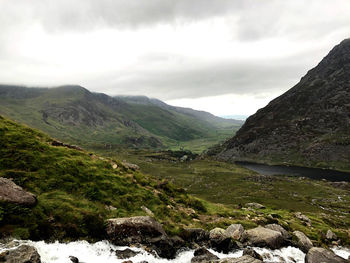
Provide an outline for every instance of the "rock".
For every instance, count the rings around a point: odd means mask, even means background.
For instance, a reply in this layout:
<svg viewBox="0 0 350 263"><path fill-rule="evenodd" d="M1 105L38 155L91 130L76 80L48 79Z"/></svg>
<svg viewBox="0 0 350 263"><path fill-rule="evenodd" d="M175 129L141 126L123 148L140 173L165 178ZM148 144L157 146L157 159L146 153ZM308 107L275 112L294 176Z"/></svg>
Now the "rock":
<svg viewBox="0 0 350 263"><path fill-rule="evenodd" d="M297 212L294 214L296 218L297 218L305 223L305 225L310 226L311 226L311 221L307 216L302 214L301 212Z"/></svg>
<svg viewBox="0 0 350 263"><path fill-rule="evenodd" d="M256 259L263 261L263 259L261 255L256 252L253 248L245 248L243 251L243 256L246 255L248 255Z"/></svg>
<svg viewBox="0 0 350 263"><path fill-rule="evenodd" d="M120 250L116 250L115 253L117 257L117 258L122 259L127 259L135 256L139 254L141 252L137 252L127 248L128 249Z"/></svg>
<svg viewBox="0 0 350 263"><path fill-rule="evenodd" d="M122 164L124 166L128 169L134 170L135 171L140 169L140 167L138 165L130 163L123 161Z"/></svg>
<svg viewBox="0 0 350 263"><path fill-rule="evenodd" d="M264 209L265 207L265 206L259 203L253 202L245 204L245 207L256 209Z"/></svg>
<svg viewBox="0 0 350 263"><path fill-rule="evenodd" d="M206 231L200 228L186 228L188 229L184 229L180 234L180 236L185 242L198 244L200 246L208 246L209 242L209 232Z"/></svg>
<svg viewBox="0 0 350 263"><path fill-rule="evenodd" d="M75 263L79 263L79 259L77 257L73 256L69 256L69 258L71 261L71 262Z"/></svg>
<svg viewBox="0 0 350 263"><path fill-rule="evenodd" d="M247 243L252 246L265 247L270 247L268 248L276 249L280 248L284 244L284 240L281 233L280 232L269 229L262 227L258 227L253 229L248 230L245 232Z"/></svg>
<svg viewBox="0 0 350 263"><path fill-rule="evenodd" d="M171 241L173 245L176 249L181 249L179 248L185 247L185 242L181 237L177 236L174 236L170 238Z"/></svg>
<svg viewBox="0 0 350 263"><path fill-rule="evenodd" d="M225 230L221 228L213 228L209 233L209 235L210 247L219 252L227 253L238 247L231 237L227 237L225 234Z"/></svg>
<svg viewBox="0 0 350 263"><path fill-rule="evenodd" d="M318 247L314 247L310 249L306 255L305 259L305 263L348 263L349 261L339 256L338 256L333 252L329 250L322 248Z"/></svg>
<svg viewBox="0 0 350 263"><path fill-rule="evenodd" d="M213 260L219 259L218 257L207 250L206 248L202 247L197 249L196 249L194 253L194 257L191 259L191 263L205 263L210 261Z"/></svg>
<svg viewBox="0 0 350 263"><path fill-rule="evenodd" d="M24 190L19 186L15 184L12 180L6 178L0 177L0 201L3 201L16 204L27 206L32 206L36 204L36 199L35 195Z"/></svg>
<svg viewBox="0 0 350 263"><path fill-rule="evenodd" d="M259 260L248 255L243 256L238 258L226 258L215 261L212 262L219 263L261 263L264 261Z"/></svg>
<svg viewBox="0 0 350 263"><path fill-rule="evenodd" d="M241 240L241 237L242 239L244 233L244 229L242 225L240 224L232 224L225 230L224 235L228 237L230 237L236 240Z"/></svg>
<svg viewBox="0 0 350 263"><path fill-rule="evenodd" d="M296 243L295 245L299 248L305 253L307 253L313 246L313 245L310 239L302 232L298 231L294 231L293 234L296 238Z"/></svg>
<svg viewBox="0 0 350 263"><path fill-rule="evenodd" d="M152 218L148 216L137 216L139 217L116 218L107 220L106 232L109 239L113 244L121 246L138 245L144 245L156 251L160 257L169 258L174 258L176 251L170 238L168 237L163 228L159 223Z"/></svg>
<svg viewBox="0 0 350 263"><path fill-rule="evenodd" d="M277 231L281 233L282 237L288 240L292 238L292 235L281 226L277 224L267 224L269 225L265 225L264 227L272 230Z"/></svg>
<svg viewBox="0 0 350 263"><path fill-rule="evenodd" d="M331 241L333 240L337 240L337 237L335 233L334 233L330 230L328 230L326 234L326 238Z"/></svg>
<svg viewBox="0 0 350 263"><path fill-rule="evenodd" d="M224 229L220 228L216 228L212 229L209 233L209 239L213 239L220 238L224 237L225 231Z"/></svg>
<svg viewBox="0 0 350 263"><path fill-rule="evenodd" d="M74 145L67 144L56 140L53 140L51 143L52 146L60 146L65 147L76 150L80 151L84 151L83 150L81 147Z"/></svg>
<svg viewBox="0 0 350 263"><path fill-rule="evenodd" d="M0 253L0 262L9 263L41 263L41 261L40 256L35 248L31 246L26 245L22 245L17 248L9 250L3 251L5 252Z"/></svg>
<svg viewBox="0 0 350 263"><path fill-rule="evenodd" d="M164 258L171 259L175 258L176 252L177 252L176 249L173 244L171 239L170 239L166 236L159 236L159 237L151 239L150 242L150 248L151 248L156 251L159 256Z"/></svg>
<svg viewBox="0 0 350 263"><path fill-rule="evenodd" d="M271 101L268 105L249 117L233 138L226 140L223 144L212 149L207 155L214 155L216 159L233 162L238 161L249 161L267 163L278 156L279 162L283 162L307 166L313 163L333 164L338 169L344 169L350 161L350 145L348 140L343 140L350 135L349 124L350 94L349 84L350 80L350 39L346 39L336 46L332 50L316 67L312 69L292 88L285 93Z"/></svg>
<svg viewBox="0 0 350 263"><path fill-rule="evenodd" d="M152 217L154 216L154 214L151 210L144 206L141 206L141 209L148 215Z"/></svg>

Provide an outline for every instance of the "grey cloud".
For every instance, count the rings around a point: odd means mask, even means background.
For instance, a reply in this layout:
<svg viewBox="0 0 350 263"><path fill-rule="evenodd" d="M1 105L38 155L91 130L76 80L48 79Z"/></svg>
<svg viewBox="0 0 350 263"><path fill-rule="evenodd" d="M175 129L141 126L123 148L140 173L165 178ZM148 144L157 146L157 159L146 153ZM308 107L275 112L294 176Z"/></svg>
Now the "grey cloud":
<svg viewBox="0 0 350 263"><path fill-rule="evenodd" d="M123 28L135 28L164 23L174 24L179 23L185 23L213 17L230 17L235 19L227 19L227 23L232 25L233 30L232 35L242 40L252 41L282 34L293 35L298 38L320 37L342 26L350 28L350 16L335 16L329 5L329 0L288 1L274 0L263 1L259 0L149 0L62 0L58 1L46 0L16 0L15 4L10 0L1 0L0 5L2 12L0 19L0 29L13 26L18 23L38 23L49 32L66 31L87 31L102 27ZM332 5L350 12L350 6L347 0L333 0Z"/></svg>
<svg viewBox="0 0 350 263"><path fill-rule="evenodd" d="M38 22L49 31L66 30L89 30L94 28L103 26L112 27L135 27L146 26L159 23L169 23L187 21L191 21L225 14L241 7L243 0L234 1L226 0L218 0L214 1L210 0L176 0L137 0L78 0L74 1L68 0L53 1L47 0L34 0L30 1L24 0L19 0L13 5L13 1L3 0L0 4L0 8L9 12L23 15L25 19L30 19L34 22ZM12 5L8 4L12 1ZM2 15L6 16L6 12Z"/></svg>
<svg viewBox="0 0 350 263"><path fill-rule="evenodd" d="M307 67L313 63L302 54L298 54L298 56L285 60L258 61L254 62L241 61L219 62L203 65L196 63L196 67L187 65L176 69L158 69L153 71L147 70L134 70L130 72L116 73L111 73L109 75L102 76L94 81L89 82L91 88L97 91L101 88L100 80L104 82L103 91L109 94L115 95L119 94L138 95L145 94L165 100L185 98L195 98L227 94L255 94L288 89L298 82L299 80L306 72Z"/></svg>

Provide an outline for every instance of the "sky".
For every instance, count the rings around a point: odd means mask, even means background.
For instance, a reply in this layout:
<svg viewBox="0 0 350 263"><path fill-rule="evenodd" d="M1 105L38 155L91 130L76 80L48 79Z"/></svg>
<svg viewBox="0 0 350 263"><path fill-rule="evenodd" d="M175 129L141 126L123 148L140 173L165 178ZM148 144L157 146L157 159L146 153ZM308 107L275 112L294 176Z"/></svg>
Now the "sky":
<svg viewBox="0 0 350 263"><path fill-rule="evenodd" d="M95 92L101 92L111 95L145 95L163 100L170 104L208 111L217 115L251 114L293 86L337 44L350 36L350 0L344 0L168 0L0 0L0 83L33 86L57 86L67 84L77 84Z"/></svg>

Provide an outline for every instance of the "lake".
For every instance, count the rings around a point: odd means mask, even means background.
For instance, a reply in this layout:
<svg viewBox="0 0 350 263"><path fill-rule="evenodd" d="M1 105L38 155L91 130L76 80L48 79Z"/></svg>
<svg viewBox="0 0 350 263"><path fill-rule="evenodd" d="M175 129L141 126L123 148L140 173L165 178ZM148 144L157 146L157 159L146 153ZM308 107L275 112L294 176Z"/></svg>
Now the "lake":
<svg viewBox="0 0 350 263"><path fill-rule="evenodd" d="M304 167L293 166L273 165L260 164L256 163L244 162L235 162L239 165L248 169L259 173L263 175L284 175L302 177L306 177L311 179L320 180L324 179L328 181L337 182L343 181L350 182L350 173L344 172L328 169L312 168Z"/></svg>

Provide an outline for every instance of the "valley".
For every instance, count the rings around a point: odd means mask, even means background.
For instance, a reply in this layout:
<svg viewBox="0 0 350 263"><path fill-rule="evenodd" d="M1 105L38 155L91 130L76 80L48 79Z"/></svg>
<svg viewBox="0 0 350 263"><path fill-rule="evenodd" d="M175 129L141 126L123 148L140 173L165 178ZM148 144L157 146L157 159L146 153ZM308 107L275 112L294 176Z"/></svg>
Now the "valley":
<svg viewBox="0 0 350 263"><path fill-rule="evenodd" d="M340 250L342 254L350 244L350 224L349 141L348 81L346 73L349 63L350 42L346 39L338 46L314 69L305 76L300 83L243 122L238 120L220 118L206 112L169 105L161 101L143 96L112 96L91 92L80 86L64 86L53 88L32 88L17 86L0 85L0 237L4 239L11 237L16 238L0 247L0 261L12 253L6 246L18 249L24 244L39 249L49 246L41 241L55 242L56 247L76 246L88 240L92 245L84 243L91 251L98 244L115 253L141 254L154 262L163 259L186 258L186 262L192 261L200 253L206 255L202 262L227 256L269 262L267 256L255 255L254 251L266 252L272 259L284 249L298 257L298 262L317 253L342 260L332 252ZM120 247L129 249L136 245L139 250L120 252ZM311 100L307 107L297 107L306 100ZM317 91L320 95L315 103L312 93ZM334 168L333 172L318 168ZM285 166L266 166L270 164L282 164ZM286 256L285 262L294 262Z"/></svg>

